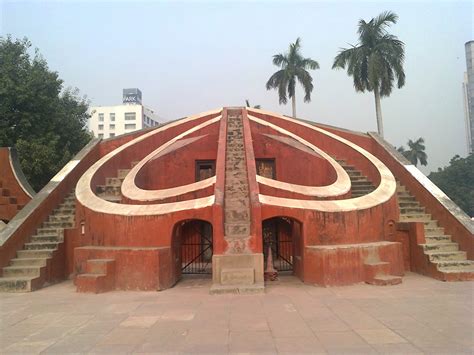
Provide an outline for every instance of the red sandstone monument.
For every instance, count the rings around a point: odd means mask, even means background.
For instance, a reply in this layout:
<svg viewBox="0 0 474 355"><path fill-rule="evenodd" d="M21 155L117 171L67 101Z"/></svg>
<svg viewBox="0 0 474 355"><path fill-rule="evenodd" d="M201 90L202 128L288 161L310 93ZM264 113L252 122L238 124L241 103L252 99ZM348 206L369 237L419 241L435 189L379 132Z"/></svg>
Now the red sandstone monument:
<svg viewBox="0 0 474 355"><path fill-rule="evenodd" d="M212 274L212 293L237 292L260 292L264 290L264 271L293 274L306 283L327 286L365 282L377 285L399 284L405 271L414 271L444 281L474 280L474 263L473 222L442 192L377 134L356 132L287 117L257 109L235 107L219 109L188 117L156 127L105 140L93 140L50 181L0 232L0 290L21 292L34 290L69 277L73 278L79 292L103 292L114 289L131 290L163 290L174 286L184 274Z"/></svg>

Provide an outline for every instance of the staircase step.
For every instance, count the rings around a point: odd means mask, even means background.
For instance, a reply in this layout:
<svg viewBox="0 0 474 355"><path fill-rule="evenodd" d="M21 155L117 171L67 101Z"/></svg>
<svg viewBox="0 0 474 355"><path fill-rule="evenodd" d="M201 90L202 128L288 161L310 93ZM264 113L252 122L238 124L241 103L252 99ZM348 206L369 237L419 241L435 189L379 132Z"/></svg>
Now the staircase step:
<svg viewBox="0 0 474 355"><path fill-rule="evenodd" d="M435 243L431 244L427 243L422 245L425 252L434 251L459 251L459 246L457 243L449 242L447 243Z"/></svg>
<svg viewBox="0 0 474 355"><path fill-rule="evenodd" d="M427 228L436 228L438 227L438 223L437 220L432 220L428 221L424 221L424 227Z"/></svg>
<svg viewBox="0 0 474 355"><path fill-rule="evenodd" d="M405 214L401 214L400 217L401 219L413 221L420 221L427 222L432 221L431 214L421 213L409 213Z"/></svg>
<svg viewBox="0 0 474 355"><path fill-rule="evenodd" d="M0 277L0 292L29 292L41 287L38 285L39 277L33 277Z"/></svg>
<svg viewBox="0 0 474 355"><path fill-rule="evenodd" d="M97 196L107 201L111 202L120 203L122 199L122 196L120 195L116 195L102 194Z"/></svg>
<svg viewBox="0 0 474 355"><path fill-rule="evenodd" d="M61 222L74 223L74 220L75 216L71 214L54 214L49 216L49 222Z"/></svg>
<svg viewBox="0 0 474 355"><path fill-rule="evenodd" d="M101 293L110 290L107 286L107 275L103 274L81 274L76 277L77 292L84 292Z"/></svg>
<svg viewBox="0 0 474 355"><path fill-rule="evenodd" d="M57 235L35 235L31 237L30 242L35 243L47 243L49 242L54 243L52 242L57 243L62 242L62 238L61 238Z"/></svg>
<svg viewBox="0 0 474 355"><path fill-rule="evenodd" d="M425 232L425 236L430 236L435 235L433 236L440 235L444 235L444 229L443 227L433 226L428 225L427 227L425 224L424 228Z"/></svg>
<svg viewBox="0 0 474 355"><path fill-rule="evenodd" d="M24 246L25 250L53 250L57 248L58 243L56 242L33 242L29 243L25 243Z"/></svg>
<svg viewBox="0 0 474 355"><path fill-rule="evenodd" d="M124 179L128 173L129 173L131 169L118 169L118 172L117 177L120 179Z"/></svg>
<svg viewBox="0 0 474 355"><path fill-rule="evenodd" d="M48 258L15 258L10 261L10 265L13 266L34 266L41 267L46 266Z"/></svg>
<svg viewBox="0 0 474 355"><path fill-rule="evenodd" d="M351 177L350 178L351 182L364 181L368 181L366 177L361 175L356 175Z"/></svg>
<svg viewBox="0 0 474 355"><path fill-rule="evenodd" d="M399 202L417 202L415 198L416 197L414 197L410 195L404 195L398 194L397 199L398 197Z"/></svg>
<svg viewBox="0 0 474 355"><path fill-rule="evenodd" d="M474 272L474 261L468 260L460 260L456 261L443 261L435 262L439 271L446 272Z"/></svg>
<svg viewBox="0 0 474 355"><path fill-rule="evenodd" d="M107 275L114 272L115 268L115 260L113 259L88 259L86 265L86 273L84 274L90 274ZM115 275L111 275L112 278Z"/></svg>
<svg viewBox="0 0 474 355"><path fill-rule="evenodd" d="M45 221L47 222L43 222L42 226L45 228L54 228L59 229L70 228L74 227L74 223L72 222L55 222Z"/></svg>
<svg viewBox="0 0 474 355"><path fill-rule="evenodd" d="M40 275L40 268L42 267L36 266L8 266L3 268L3 277L39 277Z"/></svg>
<svg viewBox="0 0 474 355"><path fill-rule="evenodd" d="M396 285L402 283L402 277L398 276L386 275L376 275L373 280L372 280L367 281L367 283L378 286Z"/></svg>
<svg viewBox="0 0 474 355"><path fill-rule="evenodd" d="M374 189L369 189L363 190L357 189L353 189L351 190L352 194L365 195L370 193L374 191Z"/></svg>
<svg viewBox="0 0 474 355"><path fill-rule="evenodd" d="M96 188L96 194L103 194L116 195L120 195L121 191L121 184L117 186L113 185L97 185Z"/></svg>
<svg viewBox="0 0 474 355"><path fill-rule="evenodd" d="M72 208L66 207L60 207L54 210L53 211L53 215L61 214L68 215L75 215L75 209L73 206Z"/></svg>
<svg viewBox="0 0 474 355"><path fill-rule="evenodd" d="M41 227L37 229L37 234L40 235L59 235L60 229L56 228L47 228Z"/></svg>
<svg viewBox="0 0 474 355"><path fill-rule="evenodd" d="M365 187L373 187L373 185L370 181L364 180L360 180L356 181L352 181L352 186Z"/></svg>
<svg viewBox="0 0 474 355"><path fill-rule="evenodd" d="M29 259L34 258L51 258L53 255L54 250L49 249L45 250L37 250L31 249L33 250L18 250L17 253L17 257L20 258L25 258Z"/></svg>
<svg viewBox="0 0 474 355"><path fill-rule="evenodd" d="M416 201L412 201L404 202L399 201L399 205L401 209L402 208L417 207L421 205Z"/></svg>
<svg viewBox="0 0 474 355"><path fill-rule="evenodd" d="M122 180L116 177L106 177L105 180L105 185L114 186L121 186L122 182Z"/></svg>
<svg viewBox="0 0 474 355"><path fill-rule="evenodd" d="M419 206L415 206L405 207L400 206L400 213L403 214L424 214L425 210L425 208L418 205Z"/></svg>
<svg viewBox="0 0 474 355"><path fill-rule="evenodd" d="M409 193L406 188L405 186L399 184L399 182L397 182L396 189L397 193L399 193L404 192Z"/></svg>
<svg viewBox="0 0 474 355"><path fill-rule="evenodd" d="M425 235L426 244L445 243L451 242L451 236L449 235Z"/></svg>
<svg viewBox="0 0 474 355"><path fill-rule="evenodd" d="M428 255L431 262L438 261L462 260L466 260L466 252L464 251L455 251L441 252L435 251L437 252L425 252L426 255Z"/></svg>

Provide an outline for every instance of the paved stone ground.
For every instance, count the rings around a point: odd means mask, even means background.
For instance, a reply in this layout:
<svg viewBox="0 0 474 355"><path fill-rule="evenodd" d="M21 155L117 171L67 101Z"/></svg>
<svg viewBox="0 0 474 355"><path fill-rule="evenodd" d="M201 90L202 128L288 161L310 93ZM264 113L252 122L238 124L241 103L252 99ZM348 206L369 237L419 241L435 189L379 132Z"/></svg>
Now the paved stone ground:
<svg viewBox="0 0 474 355"><path fill-rule="evenodd" d="M69 353L168 353L172 352L231 353L358 353L362 354L383 353L412 354L416 353L469 354L474 352L473 298L474 282L445 283L414 274L408 274L401 285L380 287L362 284L346 287L324 288L306 285L292 277L285 277L267 287L266 293L259 295L209 295L210 280L186 279L172 289L162 292L113 292L102 294L78 294L70 281L27 294L0 294L0 354L19 353L64 354Z"/></svg>

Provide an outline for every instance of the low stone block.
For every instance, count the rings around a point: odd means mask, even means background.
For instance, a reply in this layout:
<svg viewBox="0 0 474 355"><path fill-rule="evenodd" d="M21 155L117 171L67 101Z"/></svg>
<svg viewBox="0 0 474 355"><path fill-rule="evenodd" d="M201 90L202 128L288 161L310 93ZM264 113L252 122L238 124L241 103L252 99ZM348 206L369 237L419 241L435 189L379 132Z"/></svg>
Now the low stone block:
<svg viewBox="0 0 474 355"><path fill-rule="evenodd" d="M221 285L250 285L255 282L254 269L250 268L240 268L238 269L223 269L221 272Z"/></svg>

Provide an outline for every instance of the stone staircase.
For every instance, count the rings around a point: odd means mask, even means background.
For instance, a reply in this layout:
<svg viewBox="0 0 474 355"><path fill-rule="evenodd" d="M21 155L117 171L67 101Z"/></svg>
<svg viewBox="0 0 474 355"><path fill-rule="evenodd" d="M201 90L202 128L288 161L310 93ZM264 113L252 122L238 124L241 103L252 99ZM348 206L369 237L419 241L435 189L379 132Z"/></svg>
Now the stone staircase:
<svg viewBox="0 0 474 355"><path fill-rule="evenodd" d="M397 194L400 211L400 222L424 222L425 239L426 243L421 245L424 253L427 256L429 263L436 267L436 270L443 274L448 274L445 276L451 276L444 279L457 279L461 280L470 279L474 280L474 261L468 260L465 251L459 250L459 245L451 240L451 236L444 233L444 229L438 225L438 221L432 218L430 214L426 213L425 209L406 188L397 181Z"/></svg>
<svg viewBox="0 0 474 355"><path fill-rule="evenodd" d="M120 203L122 199L121 190L121 186L126 176L130 171L132 169L117 169L117 177L105 177L105 185L96 185L96 194L103 199L112 202ZM139 162L135 161L130 164L132 168Z"/></svg>
<svg viewBox="0 0 474 355"><path fill-rule="evenodd" d="M378 260L378 257L372 256L372 258L364 263L364 269L366 277L366 283L378 286L395 285L402 283L402 277L390 274L390 263ZM351 197L354 198L366 195L375 190L375 186L370 182L366 176L362 175L361 171L357 170L354 166L350 165L344 160L335 158L337 161L349 175L351 182Z"/></svg>
<svg viewBox="0 0 474 355"><path fill-rule="evenodd" d="M374 185L369 181L367 177L363 176L362 173L353 166L346 163L346 161L341 159L335 159L343 168L348 174L350 178L351 182L351 197L353 198L362 196L367 194L375 190Z"/></svg>
<svg viewBox="0 0 474 355"><path fill-rule="evenodd" d="M99 293L107 292L115 289L115 259L91 259L86 261L86 268L85 273L77 275L75 282L77 288L77 292L88 293L86 292Z"/></svg>
<svg viewBox="0 0 474 355"><path fill-rule="evenodd" d="M225 238L233 241L244 240L248 238L250 234L250 209L248 181L244 148L243 133L242 115L240 111L229 111L227 127L227 147L225 181L225 198L224 211L225 215L224 219L225 233ZM237 242L232 245L242 245Z"/></svg>
<svg viewBox="0 0 474 355"><path fill-rule="evenodd" d="M29 292L40 288L50 283L58 281L65 276L63 269L58 270L53 267L55 262L61 261L61 251L63 243L64 229L74 227L75 209L75 195L72 191L42 224L37 230L35 235L31 236L29 241L23 245L23 249L17 251L17 257L11 260L9 266L3 268L2 273L3 277L0 278L0 291L7 292Z"/></svg>
<svg viewBox="0 0 474 355"><path fill-rule="evenodd" d="M390 274L390 263L386 262L380 261L379 257L376 257L371 260L367 260L364 264L364 268L366 280L365 282L369 284L378 286L395 285L402 283L402 277L393 275Z"/></svg>

